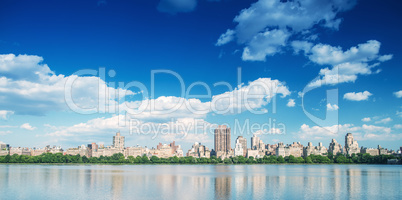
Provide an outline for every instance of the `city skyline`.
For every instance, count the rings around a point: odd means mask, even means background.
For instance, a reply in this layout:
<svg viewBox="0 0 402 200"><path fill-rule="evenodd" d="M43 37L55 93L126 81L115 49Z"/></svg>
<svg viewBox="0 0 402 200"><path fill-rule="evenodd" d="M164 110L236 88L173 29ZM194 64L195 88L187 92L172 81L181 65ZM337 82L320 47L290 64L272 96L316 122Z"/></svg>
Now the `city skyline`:
<svg viewBox="0 0 402 200"><path fill-rule="evenodd" d="M0 25L5 28L0 33L0 142L23 147L43 147L49 144L66 147L76 147L82 144L101 143L108 144L115 132L121 132L127 146L153 146L174 141L185 149L191 149L195 141L210 148L215 148L213 131L218 124L231 127L231 148L236 149L235 138L244 136L250 146L252 136L256 133L263 143L276 144L280 142L291 144L295 141L305 145L311 142L316 146L321 141L327 149L332 140L343 141L346 133L352 133L359 146L372 147L380 146L398 150L402 143L402 86L401 82L402 44L398 38L402 31L400 23L402 3L390 0L382 1L303 1L256 0L250 1L203 1L191 0L191 5L182 5L179 1L167 0L162 3L158 0L140 1L62 1L55 2L39 0L34 2L0 1Z"/></svg>
<svg viewBox="0 0 402 200"><path fill-rule="evenodd" d="M215 148L210 150L208 147L196 141L188 151L184 151L179 144L177 146L174 140L171 144L164 144L160 143L155 147L125 146L125 136L121 136L120 131L113 136L112 145L108 146L101 144L93 143L72 148L62 149L64 148L48 145L43 148L14 147L8 144L1 144L0 152L0 156L9 155L23 155L38 156L44 153L61 153L64 155L77 155L89 157L111 156L120 153L127 159L129 156L138 157L146 156L150 158L154 156L161 158L165 158L191 156L197 158L209 158L213 156L223 159L228 158L232 158L240 156L247 158L253 157L256 158L262 158L266 156L287 157L291 156L298 157L302 157L306 158L310 155L320 155L322 156L342 154L351 156L351 155L360 153L364 154L368 153L372 156L385 155L391 155L400 156L402 153L402 146L396 150L384 148L379 145L376 148L359 146L356 140L354 140L352 133L346 133L345 138L344 147L333 138L327 149L320 141L316 147L310 142L305 146L299 142L295 142L286 145L282 142L275 144L265 144L257 135L253 135L250 139L250 148L247 147L247 139L239 135L235 141L235 146L233 149L226 143L231 143L230 134L230 128L224 125L220 125L214 131L216 135L214 140Z"/></svg>

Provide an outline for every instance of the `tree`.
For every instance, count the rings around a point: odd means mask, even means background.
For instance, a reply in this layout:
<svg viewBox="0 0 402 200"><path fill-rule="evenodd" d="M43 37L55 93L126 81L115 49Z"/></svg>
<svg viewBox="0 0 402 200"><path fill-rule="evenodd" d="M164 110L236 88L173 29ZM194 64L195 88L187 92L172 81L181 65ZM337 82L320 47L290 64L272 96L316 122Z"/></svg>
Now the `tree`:
<svg viewBox="0 0 402 200"><path fill-rule="evenodd" d="M281 156L280 155L277 159L279 163L285 163L285 159Z"/></svg>
<svg viewBox="0 0 402 200"><path fill-rule="evenodd" d="M158 157L156 156L152 156L150 160L152 163L159 163L160 161Z"/></svg>
<svg viewBox="0 0 402 200"><path fill-rule="evenodd" d="M291 154L288 158L288 162L291 163L297 163L298 162L296 158L292 155Z"/></svg>
<svg viewBox="0 0 402 200"><path fill-rule="evenodd" d="M305 160L306 163L313 163L312 159L310 158L312 157L306 157Z"/></svg>
<svg viewBox="0 0 402 200"><path fill-rule="evenodd" d="M148 157L144 154L141 159L142 161L142 163L150 163L150 161Z"/></svg>
<svg viewBox="0 0 402 200"><path fill-rule="evenodd" d="M232 163L231 159L227 158L225 158L224 161L225 164L231 164Z"/></svg>

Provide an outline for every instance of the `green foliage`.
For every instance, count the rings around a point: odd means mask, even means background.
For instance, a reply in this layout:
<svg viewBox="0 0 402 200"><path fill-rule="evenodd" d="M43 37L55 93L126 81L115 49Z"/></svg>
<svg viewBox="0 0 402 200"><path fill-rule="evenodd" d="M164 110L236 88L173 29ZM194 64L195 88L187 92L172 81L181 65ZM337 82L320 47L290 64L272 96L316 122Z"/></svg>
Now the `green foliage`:
<svg viewBox="0 0 402 200"><path fill-rule="evenodd" d="M16 154L12 155L0 156L0 163L82 163L115 164L196 164L264 164L287 163L306 163L310 164L315 163L322 163L326 164L333 163L345 163L368 164L386 164L388 159L395 159L395 155L386 155L372 156L369 154L361 154L361 153L349 155L344 155L339 153L335 156L331 154L325 155L310 155L307 157L295 157L291 155L286 157L279 156L279 157L272 155L257 159L253 157L246 158L242 156L222 159L212 156L209 158L181 157L160 158L156 156L149 157L145 155L136 157L130 156L126 158L122 153L118 153L111 156L90 157L75 155L64 155L60 153L53 154L51 153L44 153L44 154L37 156L18 155Z"/></svg>

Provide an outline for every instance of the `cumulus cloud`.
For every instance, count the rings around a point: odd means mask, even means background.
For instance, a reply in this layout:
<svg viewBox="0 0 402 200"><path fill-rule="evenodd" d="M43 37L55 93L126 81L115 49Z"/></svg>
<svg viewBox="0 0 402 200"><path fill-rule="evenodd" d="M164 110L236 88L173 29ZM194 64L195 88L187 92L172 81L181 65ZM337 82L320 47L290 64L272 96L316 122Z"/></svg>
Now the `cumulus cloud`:
<svg viewBox="0 0 402 200"><path fill-rule="evenodd" d="M234 31L230 29L229 29L225 32L227 33L222 34L218 39L215 45L217 46L221 46L233 40L234 38L235 31Z"/></svg>
<svg viewBox="0 0 402 200"><path fill-rule="evenodd" d="M380 62L384 62L392 59L393 57L393 55L391 54L387 55L384 55L379 57L378 59Z"/></svg>
<svg viewBox="0 0 402 200"><path fill-rule="evenodd" d="M368 99L372 94L370 92L366 91L362 92L355 93L357 92L352 92L344 94L344 97L342 98L353 101L357 101L368 100Z"/></svg>
<svg viewBox="0 0 402 200"><path fill-rule="evenodd" d="M291 45L293 49L295 54L299 54L299 52L302 52L309 53L313 45L312 43L306 41L302 41L296 40L298 41L293 41L292 40Z"/></svg>
<svg viewBox="0 0 402 200"><path fill-rule="evenodd" d="M179 12L190 12L194 10L197 4L197 0L161 0L158 5L157 7L158 11L167 13L171 14L175 14Z"/></svg>
<svg viewBox="0 0 402 200"><path fill-rule="evenodd" d="M287 104L288 107L294 107L295 105L295 100L293 99L289 99L288 103Z"/></svg>
<svg viewBox="0 0 402 200"><path fill-rule="evenodd" d="M375 124L385 124L392 121L392 118L388 117L389 118L385 118L375 122Z"/></svg>
<svg viewBox="0 0 402 200"><path fill-rule="evenodd" d="M315 140L327 138L334 138L338 136L338 134L342 133L353 132L359 129L355 128L352 124L336 125L324 127L318 126L314 126L310 127L309 125L303 124L300 128L299 132L298 133L299 138L304 139L310 139Z"/></svg>
<svg viewBox="0 0 402 200"><path fill-rule="evenodd" d="M96 139L100 140L109 137L117 131L130 134L126 136L132 136L138 139L156 139L166 141L176 141L192 143L195 141L204 142L210 142L213 131L218 125L207 122L203 119L187 118L181 118L164 122L147 122L122 115L118 115L108 118L98 118L94 119L68 127L54 127L51 132L48 133L44 136L49 137L80 141L88 141Z"/></svg>
<svg viewBox="0 0 402 200"><path fill-rule="evenodd" d="M10 115L14 114L14 111L4 110L0 110L0 118L6 120L7 120Z"/></svg>
<svg viewBox="0 0 402 200"><path fill-rule="evenodd" d="M343 12L353 8L356 3L355 0L348 1L326 0L301 0L291 1L269 0L259 0L248 8L242 10L233 20L238 24L233 31L238 43L246 45L243 51L243 60L251 60L264 61L266 56L273 55L281 50L281 47L286 46L286 42L291 35L304 33L306 38L313 38L317 35L309 30L316 25L334 30L337 30L341 21L337 16L339 12ZM258 42L262 42L270 48L262 48ZM227 33L223 33L220 38L225 35ZM271 36L274 32L277 36ZM280 42L276 41L280 38Z"/></svg>
<svg viewBox="0 0 402 200"><path fill-rule="evenodd" d="M333 65L333 66L344 63L358 63L371 61L378 58L379 48L380 50L381 43L375 40L370 40L365 43L360 44L345 51L343 51L341 47L334 47L329 45L323 44L317 44L310 50L309 59L314 62L321 65Z"/></svg>
<svg viewBox="0 0 402 200"><path fill-rule="evenodd" d="M334 111L339 109L338 105L334 104L331 105L329 102L327 105L327 110L330 111Z"/></svg>
<svg viewBox="0 0 402 200"><path fill-rule="evenodd" d="M367 118L364 118L360 121L366 122L370 122L371 120L371 118L369 117L365 117Z"/></svg>
<svg viewBox="0 0 402 200"><path fill-rule="evenodd" d="M44 58L33 55L21 55L7 54L5 55L0 55L0 94L2 97L0 107L1 110L11 110L16 114L43 115L50 111L71 110L69 103L75 105L78 109L93 110L100 110L106 107L110 104L115 105L118 100L129 95L135 95L132 91L121 89L116 89L108 86L103 80L98 77L92 76L82 76L74 75L66 76L61 74L57 75L45 64L42 64ZM70 92L71 96L65 96L66 92Z"/></svg>
<svg viewBox="0 0 402 200"><path fill-rule="evenodd" d="M147 99L145 95L143 100L133 101L126 101L124 97L137 94L129 90L119 88L117 89L109 87L100 77L71 75L69 76L57 75L51 71L47 65L41 63L43 59L41 57L22 55L17 56L11 54L0 57L0 72L7 71L10 77L0 76L0 95L4 97L0 101L1 117L4 118L13 112L20 114L43 115L49 111L66 111L71 110L76 111L76 108L71 108L69 103L73 103L78 109L90 112L120 114L126 112L142 120L164 120L172 118L184 118L188 117L203 118L209 113L224 114L237 114L247 110L264 112L265 108L262 108L269 103L271 99L278 95L283 98L290 94L290 92L284 82L268 78L262 78L252 81L247 84L242 84L233 89L229 88L230 91L217 95L211 97L210 101L203 102L199 99L169 96L162 96L155 99ZM25 81L22 75L14 76L11 74L18 74L11 69L16 66L20 69L24 68L27 71L31 71L24 76L33 76ZM67 99L68 95L66 92L71 93L71 99ZM39 77L32 78L35 74ZM30 67L21 66L26 64ZM19 65L14 63L25 63ZM71 87L64 87L69 84Z"/></svg>
<svg viewBox="0 0 402 200"><path fill-rule="evenodd" d="M402 98L402 90L398 91L393 93L397 98Z"/></svg>
<svg viewBox="0 0 402 200"><path fill-rule="evenodd" d="M279 30L274 30L270 31L266 31L258 34L251 39L247 47L245 47L242 55L242 59L246 61L265 61L267 55L268 56L273 55L279 52L281 47L285 46L286 42L290 35L287 31Z"/></svg>
<svg viewBox="0 0 402 200"><path fill-rule="evenodd" d="M359 74L360 75L368 75L378 73L382 70L375 68L381 64L377 62L379 55L379 51L381 44L379 41L371 40L365 43L357 45L356 47L351 47L349 50L343 51L341 47L334 47L329 45L319 44L312 47L312 49L304 53L307 55L312 62L322 65L332 65L332 68L325 68L320 70L318 79L309 84L310 87L318 87L324 85L335 85L340 83L355 82Z"/></svg>
<svg viewBox="0 0 402 200"><path fill-rule="evenodd" d="M36 129L37 128L32 126L28 123L25 123L21 125L20 128L23 129L27 130L32 131Z"/></svg>
<svg viewBox="0 0 402 200"><path fill-rule="evenodd" d="M352 124L348 124L328 126L324 127L316 126L310 127L309 125L303 124L297 134L299 138L303 139L307 139L318 140L335 138L341 135L348 133L353 133L356 140L374 140L372 141L381 140L389 140L389 141L402 139L402 134L392 133L392 129L388 127L369 125L364 124L361 126L356 126Z"/></svg>

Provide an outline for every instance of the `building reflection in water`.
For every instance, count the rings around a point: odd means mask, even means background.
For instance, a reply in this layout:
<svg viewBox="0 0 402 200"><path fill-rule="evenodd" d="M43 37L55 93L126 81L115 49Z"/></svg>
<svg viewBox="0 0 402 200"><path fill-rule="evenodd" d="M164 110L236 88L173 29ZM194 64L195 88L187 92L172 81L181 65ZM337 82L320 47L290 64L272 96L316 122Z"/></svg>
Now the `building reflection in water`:
<svg viewBox="0 0 402 200"><path fill-rule="evenodd" d="M121 199L194 199L283 199L366 199L371 198L398 199L400 195L402 169L395 166L337 165L295 165L283 166L273 165L265 166L261 165L257 166L103 166L99 165L91 166L13 165L0 165L0 199Z"/></svg>
<svg viewBox="0 0 402 200"><path fill-rule="evenodd" d="M231 187L232 177L230 176L221 176L215 178L215 199L231 199Z"/></svg>

